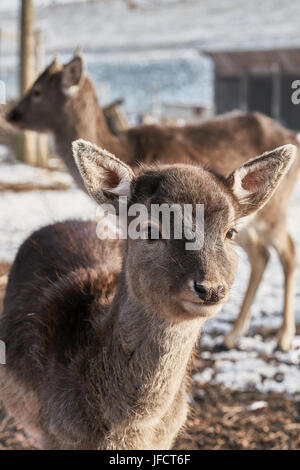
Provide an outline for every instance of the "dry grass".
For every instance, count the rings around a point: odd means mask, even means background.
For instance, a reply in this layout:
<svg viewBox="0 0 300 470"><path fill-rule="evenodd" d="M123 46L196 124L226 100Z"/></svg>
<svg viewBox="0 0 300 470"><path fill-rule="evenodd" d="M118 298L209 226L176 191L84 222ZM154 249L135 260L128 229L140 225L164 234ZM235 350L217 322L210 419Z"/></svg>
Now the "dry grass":
<svg viewBox="0 0 300 470"><path fill-rule="evenodd" d="M3 191L11 191L18 192L31 191L62 190L66 190L70 188L70 185L65 184L60 182L51 183L46 185L44 184L34 183L8 183L0 182L0 192Z"/></svg>

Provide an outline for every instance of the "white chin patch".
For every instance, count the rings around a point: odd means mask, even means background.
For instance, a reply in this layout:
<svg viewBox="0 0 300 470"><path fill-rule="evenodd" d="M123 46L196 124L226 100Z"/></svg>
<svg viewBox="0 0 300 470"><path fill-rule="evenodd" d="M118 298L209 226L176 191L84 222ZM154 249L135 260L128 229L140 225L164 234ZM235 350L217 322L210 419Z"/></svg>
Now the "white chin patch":
<svg viewBox="0 0 300 470"><path fill-rule="evenodd" d="M217 314L222 309L223 305L224 304L210 305L205 305L198 303L188 301L184 301L183 306L186 311L194 316L196 316L204 318L209 318Z"/></svg>

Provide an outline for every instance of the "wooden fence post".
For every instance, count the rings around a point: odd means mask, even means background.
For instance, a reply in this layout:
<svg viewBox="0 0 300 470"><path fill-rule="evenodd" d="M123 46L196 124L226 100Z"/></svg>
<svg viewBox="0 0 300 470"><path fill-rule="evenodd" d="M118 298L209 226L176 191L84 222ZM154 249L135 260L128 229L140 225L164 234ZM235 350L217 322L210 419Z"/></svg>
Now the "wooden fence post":
<svg viewBox="0 0 300 470"><path fill-rule="evenodd" d="M36 30L34 34L35 44L35 71L37 76L42 72L45 67L45 49L44 44L43 35L41 30ZM47 167L47 165L49 154L49 140L48 135L42 134L37 134L37 160L38 166Z"/></svg>
<svg viewBox="0 0 300 470"><path fill-rule="evenodd" d="M20 58L20 92L21 96L25 93L32 83L35 76L34 51L33 19L34 13L32 0L21 0L21 35ZM25 131L23 139L23 158L24 162L35 165L37 164L37 142L36 133L29 131Z"/></svg>

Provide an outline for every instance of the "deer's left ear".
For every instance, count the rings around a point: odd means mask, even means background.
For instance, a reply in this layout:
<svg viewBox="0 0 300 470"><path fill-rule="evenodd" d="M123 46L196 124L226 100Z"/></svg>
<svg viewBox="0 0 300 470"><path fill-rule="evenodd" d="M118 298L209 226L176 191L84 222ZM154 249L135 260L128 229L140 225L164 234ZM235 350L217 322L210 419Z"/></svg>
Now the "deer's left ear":
<svg viewBox="0 0 300 470"><path fill-rule="evenodd" d="M65 93L69 93L75 91L80 84L83 79L85 75L85 66L84 61L81 55L79 55L74 57L71 61L63 66L62 77L62 88Z"/></svg>
<svg viewBox="0 0 300 470"><path fill-rule="evenodd" d="M235 170L227 179L227 183L238 202L239 207L238 216L243 217L255 212L262 208L269 200L294 161L297 149L294 145L288 144L266 153L261 156L247 162L243 165Z"/></svg>

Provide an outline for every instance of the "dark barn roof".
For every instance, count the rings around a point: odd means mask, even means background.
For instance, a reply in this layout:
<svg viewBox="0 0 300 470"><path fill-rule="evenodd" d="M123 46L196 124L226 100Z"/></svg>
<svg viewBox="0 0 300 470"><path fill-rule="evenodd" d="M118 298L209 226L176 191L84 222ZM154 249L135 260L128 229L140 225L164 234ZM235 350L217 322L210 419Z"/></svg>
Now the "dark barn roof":
<svg viewBox="0 0 300 470"><path fill-rule="evenodd" d="M208 51L203 53L209 56L214 60L216 74L221 75L236 75L251 71L253 73L266 73L278 70L288 74L299 73L300 71L300 48L288 49L256 50L216 51Z"/></svg>
<svg viewBox="0 0 300 470"><path fill-rule="evenodd" d="M300 48L278 48L280 49L209 51L204 52L213 60L215 67L215 79L214 83L215 97L215 111L219 114L238 108L249 111L259 111L280 121L289 128L300 131L300 105L295 104L292 100L292 95L294 88L294 81L300 79Z"/></svg>

